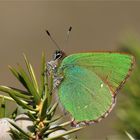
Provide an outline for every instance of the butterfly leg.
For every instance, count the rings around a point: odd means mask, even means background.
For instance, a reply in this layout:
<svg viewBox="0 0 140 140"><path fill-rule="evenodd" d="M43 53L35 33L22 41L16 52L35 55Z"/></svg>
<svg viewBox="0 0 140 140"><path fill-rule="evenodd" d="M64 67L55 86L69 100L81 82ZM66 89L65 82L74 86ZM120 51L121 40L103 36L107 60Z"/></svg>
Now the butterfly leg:
<svg viewBox="0 0 140 140"><path fill-rule="evenodd" d="M55 75L54 79L53 83L54 81L53 86L54 84L54 88L57 88L63 79L63 76L57 77L59 76Z"/></svg>
<svg viewBox="0 0 140 140"><path fill-rule="evenodd" d="M48 77L50 75L51 71L53 71L55 67L54 62L55 61L51 61L47 63L47 72L46 70Z"/></svg>

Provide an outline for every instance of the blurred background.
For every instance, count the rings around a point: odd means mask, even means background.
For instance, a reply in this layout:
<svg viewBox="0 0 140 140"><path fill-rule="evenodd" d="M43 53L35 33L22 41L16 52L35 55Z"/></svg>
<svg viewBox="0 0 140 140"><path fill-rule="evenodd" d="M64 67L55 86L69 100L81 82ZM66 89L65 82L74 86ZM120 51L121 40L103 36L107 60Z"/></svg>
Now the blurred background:
<svg viewBox="0 0 140 140"><path fill-rule="evenodd" d="M139 47L140 33L140 1L98 1L56 1L14 1L0 1L0 84L1 84L23 88L17 82L8 70L8 65L16 66L14 65L18 63L24 64L22 54L24 52L32 63L38 75L40 68L40 61L42 50L46 51L48 62L52 57L52 55L56 48L52 43L44 31L47 29L51 32L54 38L62 48L68 54L79 52L97 51L116 51L121 50L130 52L140 59ZM140 103L139 99L140 95L139 83L138 78L139 68L137 67L131 79L118 96L117 104L115 108L106 119L103 120L99 123L89 126L85 129L75 134L79 140L90 140L94 139L96 140L115 139L117 140L121 133L120 132L128 131L132 135L137 138L140 136L140 130L139 107ZM73 26L72 32L71 32L68 45L66 45L66 34L69 26ZM131 111L127 112L128 108ZM126 102L127 100L127 104L123 104ZM140 63L140 61L136 62Z"/></svg>

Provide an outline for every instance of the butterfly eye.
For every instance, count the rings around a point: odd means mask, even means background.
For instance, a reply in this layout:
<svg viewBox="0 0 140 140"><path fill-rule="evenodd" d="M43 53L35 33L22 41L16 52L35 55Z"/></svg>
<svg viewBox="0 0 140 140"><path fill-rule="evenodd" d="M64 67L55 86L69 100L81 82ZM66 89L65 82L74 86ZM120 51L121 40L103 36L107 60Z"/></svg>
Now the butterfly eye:
<svg viewBox="0 0 140 140"><path fill-rule="evenodd" d="M61 54L57 54L56 56L56 60L57 59L61 57Z"/></svg>
<svg viewBox="0 0 140 140"><path fill-rule="evenodd" d="M54 54L53 58L54 60L62 58L63 55L62 51L58 51L58 49Z"/></svg>

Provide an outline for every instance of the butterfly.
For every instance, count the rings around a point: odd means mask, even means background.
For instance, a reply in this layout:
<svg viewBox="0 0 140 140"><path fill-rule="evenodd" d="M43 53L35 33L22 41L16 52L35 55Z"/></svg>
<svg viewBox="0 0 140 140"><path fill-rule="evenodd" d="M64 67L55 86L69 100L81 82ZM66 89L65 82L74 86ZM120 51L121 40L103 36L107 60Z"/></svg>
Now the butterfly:
<svg viewBox="0 0 140 140"><path fill-rule="evenodd" d="M66 57L65 54L62 50L59 49L55 51L53 56L53 60L48 63L52 68L54 73L55 84L58 89L58 94L60 102L64 106L65 110L69 112L74 119L74 124L88 124L101 121L101 119L106 117L110 113L114 106L116 101L116 96L118 92L124 84L128 78L132 70L134 63L134 58L132 55L128 54L113 52L96 52L80 53L72 54Z"/></svg>

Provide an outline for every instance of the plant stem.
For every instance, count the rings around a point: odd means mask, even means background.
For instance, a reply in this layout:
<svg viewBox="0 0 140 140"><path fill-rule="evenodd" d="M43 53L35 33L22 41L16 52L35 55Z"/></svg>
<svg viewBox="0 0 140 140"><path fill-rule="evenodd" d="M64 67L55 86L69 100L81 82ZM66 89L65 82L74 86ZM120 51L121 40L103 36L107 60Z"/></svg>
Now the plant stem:
<svg viewBox="0 0 140 140"><path fill-rule="evenodd" d="M15 103L15 100L10 97L2 95L0 95L0 99L1 98L5 97L3 98L10 101L14 101Z"/></svg>

